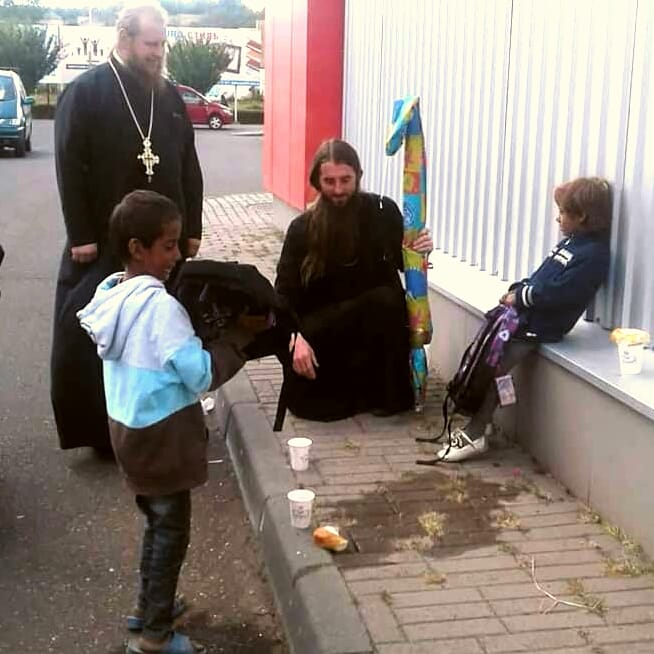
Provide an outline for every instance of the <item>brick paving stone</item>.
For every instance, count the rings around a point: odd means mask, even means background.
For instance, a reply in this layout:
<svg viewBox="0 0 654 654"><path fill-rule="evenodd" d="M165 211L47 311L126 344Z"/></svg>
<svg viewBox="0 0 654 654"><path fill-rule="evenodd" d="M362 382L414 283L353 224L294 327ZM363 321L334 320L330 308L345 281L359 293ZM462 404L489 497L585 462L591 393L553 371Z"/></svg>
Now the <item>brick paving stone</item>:
<svg viewBox="0 0 654 654"><path fill-rule="evenodd" d="M395 609L395 613L400 624L407 624L476 618L489 617L496 617L487 603L483 602L475 603L463 603L435 606Z"/></svg>
<svg viewBox="0 0 654 654"><path fill-rule="evenodd" d="M516 561L512 556L498 554L497 547L495 547L495 556L487 556L476 559L472 558L454 559L444 557L440 558L426 556L425 559L441 572L448 573L465 572L467 573L485 571L494 571L511 569L515 569L516 565Z"/></svg>
<svg viewBox="0 0 654 654"><path fill-rule="evenodd" d="M417 577L425 574L429 569L426 563L422 562L415 562L413 563L387 565L380 565L365 567L342 571L342 575L347 582L357 581L371 579L388 579L400 577Z"/></svg>
<svg viewBox="0 0 654 654"><path fill-rule="evenodd" d="M489 603L494 613L499 617L518 615L542 613L545 609L550 607L553 603L547 598L541 595L539 597L515 599L492 601ZM552 613L577 610L575 608L562 604L560 604L550 610ZM574 601L574 598L569 595L563 594L559 596L561 600Z"/></svg>
<svg viewBox="0 0 654 654"><path fill-rule="evenodd" d="M404 644L382 645L378 648L379 654L484 654L477 641L469 638L460 639L431 641L422 643Z"/></svg>
<svg viewBox="0 0 654 654"><path fill-rule="evenodd" d="M600 549L607 550L616 546L616 540L607 535L594 535L588 538L580 537L559 539L557 538L545 540L530 540L520 545L519 548L522 553L535 555L542 552L559 552L567 550L582 550L602 548Z"/></svg>
<svg viewBox="0 0 654 654"><path fill-rule="evenodd" d="M342 554L335 560L341 569L346 569L369 566L373 564L377 564L381 565L419 562L423 560L422 556L418 552L412 551L404 551L385 555L373 554Z"/></svg>
<svg viewBox="0 0 654 654"><path fill-rule="evenodd" d="M510 632L515 633L526 631L537 631L594 626L605 626L601 617L584 611L572 611L570 612L553 613L534 615L524 615L502 618L502 620Z"/></svg>
<svg viewBox="0 0 654 654"><path fill-rule="evenodd" d="M626 644L612 644L608 650L606 646L591 653L594 654L619 654L652 654L654 650L651 643L632 643L634 642ZM557 654L556 652L551 654Z"/></svg>
<svg viewBox="0 0 654 654"><path fill-rule="evenodd" d="M416 607L471 602L477 602L484 599L477 589L471 588L466 589L444 590L434 590L419 592L406 593L399 592L393 595L393 608L410 607Z"/></svg>
<svg viewBox="0 0 654 654"><path fill-rule="evenodd" d="M583 505L570 496L562 486L534 466L529 456L511 444L495 442L484 459L435 468L415 466L415 459L433 457L434 447L415 443L415 437L439 433L442 426L440 407L444 383L433 374L424 414L411 413L385 418L363 415L333 423L317 423L286 416L284 430L274 436L287 460L286 439L303 434L313 439L311 469L295 474L296 482L311 486L317 492L316 517L344 525L359 551L334 557L348 588L358 602L360 614L379 654L501 654L526 651L545 654L654 654L654 578L650 576L631 578L607 576L602 559L620 554L622 546L598 525L582 522ZM264 192L205 198L201 256L252 263L272 281L283 237L271 221L272 197ZM272 426L282 379L281 367L273 356L245 365L264 414ZM542 587L561 599L570 599L569 581L579 578L587 592L604 600L607 610L603 617L562 604L544 614L552 604L535 586L528 571L519 565L534 558L537 578ZM412 542L425 536L417 517L429 512L444 513L446 532L442 538L416 550ZM427 571L444 575L443 587L434 588Z"/></svg>
<svg viewBox="0 0 654 654"><path fill-rule="evenodd" d="M654 588L650 589L636 590L608 593L603 594L607 607L612 608L641 605L654 606Z"/></svg>
<svg viewBox="0 0 654 654"><path fill-rule="evenodd" d="M585 631L592 642L599 644L621 643L643 641L654 641L654 623L650 623L644 624L638 624L622 626L596 627L586 629ZM654 652L654 642L650 643L651 651Z"/></svg>
<svg viewBox="0 0 654 654"><path fill-rule="evenodd" d="M364 620L371 637L375 643L382 643L398 641L406 641L406 638L399 626L388 602L379 596L363 597L358 604L358 608Z"/></svg>
<svg viewBox="0 0 654 654"><path fill-rule="evenodd" d="M462 619L444 622L435 622L404 625L404 629L410 640L419 640L443 638L450 638L470 636L483 636L495 634L506 634L507 630L500 620L495 618L479 618L477 619Z"/></svg>
<svg viewBox="0 0 654 654"><path fill-rule="evenodd" d="M611 608L606 615L606 622L612 625L628 624L648 622L654 622L654 606L629 606L631 607Z"/></svg>
<svg viewBox="0 0 654 654"><path fill-rule="evenodd" d="M479 639L487 654L505 654L515 652L532 652L546 641L551 648L579 647L586 645L584 638L575 630L536 632L496 636L488 636Z"/></svg>

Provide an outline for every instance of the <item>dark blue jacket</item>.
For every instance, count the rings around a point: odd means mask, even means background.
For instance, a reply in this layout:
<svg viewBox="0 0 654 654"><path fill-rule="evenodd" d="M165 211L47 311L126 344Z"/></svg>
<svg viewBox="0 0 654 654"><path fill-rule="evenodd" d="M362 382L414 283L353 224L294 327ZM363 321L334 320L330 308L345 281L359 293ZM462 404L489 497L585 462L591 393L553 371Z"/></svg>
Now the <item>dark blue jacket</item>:
<svg viewBox="0 0 654 654"><path fill-rule="evenodd" d="M608 274L610 259L610 249L606 240L595 235L576 234L562 240L550 253L538 269L529 277L511 285L510 290L516 294L516 304L521 320L521 333L543 342L556 342L572 329L591 301Z"/></svg>

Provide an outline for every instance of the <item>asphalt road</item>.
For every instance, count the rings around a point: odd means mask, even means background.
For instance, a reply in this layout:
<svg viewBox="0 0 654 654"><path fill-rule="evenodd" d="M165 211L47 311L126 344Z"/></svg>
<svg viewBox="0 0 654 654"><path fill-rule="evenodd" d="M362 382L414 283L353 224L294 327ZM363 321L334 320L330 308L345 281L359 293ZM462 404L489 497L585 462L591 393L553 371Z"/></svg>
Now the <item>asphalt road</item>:
<svg viewBox="0 0 654 654"><path fill-rule="evenodd" d="M0 240L7 254L0 271L0 538L0 652L55 653L122 652L124 645L123 617L133 604L136 586L137 551L141 532L140 518L113 464L101 462L88 450L59 451L49 400L49 353L54 285L64 234L54 177L52 122L36 122L33 139L34 151L21 161L6 150L0 154ZM263 653L283 652L269 591L261 575L250 530L222 441L214 437L211 446L210 482L194 496L194 530L181 588L194 603L187 632L205 643L209 653L226 652ZM260 191L260 137L236 135L236 130L213 132L203 129L196 131L207 195Z"/></svg>

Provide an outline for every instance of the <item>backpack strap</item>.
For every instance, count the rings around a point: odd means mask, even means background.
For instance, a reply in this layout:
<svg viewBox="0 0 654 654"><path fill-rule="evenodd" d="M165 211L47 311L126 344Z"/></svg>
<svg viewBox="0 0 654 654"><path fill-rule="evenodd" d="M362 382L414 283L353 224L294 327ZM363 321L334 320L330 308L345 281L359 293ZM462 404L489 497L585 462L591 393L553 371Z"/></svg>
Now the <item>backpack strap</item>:
<svg viewBox="0 0 654 654"><path fill-rule="evenodd" d="M451 397L449 392L448 392L443 402L442 407L442 412L444 424L443 428L437 436L429 438L424 438L416 437L414 441L421 443L426 443L435 444L441 441L447 429L449 433L448 419L450 424L452 419L449 416L449 411L448 409Z"/></svg>

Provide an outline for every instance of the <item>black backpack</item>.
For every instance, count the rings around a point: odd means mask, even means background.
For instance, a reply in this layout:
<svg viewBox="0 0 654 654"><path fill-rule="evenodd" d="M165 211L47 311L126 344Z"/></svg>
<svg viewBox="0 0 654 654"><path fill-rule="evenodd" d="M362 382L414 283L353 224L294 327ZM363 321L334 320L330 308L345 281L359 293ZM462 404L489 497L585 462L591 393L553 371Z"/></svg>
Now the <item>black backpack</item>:
<svg viewBox="0 0 654 654"><path fill-rule="evenodd" d="M506 343L518 327L516 313L501 304L486 313L484 322L472 341L463 353L458 369L446 386L446 394L442 407L444 423L441 433L434 438L416 438L416 441L435 444L441 441L446 433L451 437L451 427L454 413L471 417L480 407L498 372L503 349L502 344ZM419 460L415 463L426 465L433 465L441 459L428 460Z"/></svg>
<svg viewBox="0 0 654 654"><path fill-rule="evenodd" d="M291 332L296 329L294 320L289 311L282 305L272 285L253 265L210 260L192 259L181 264L168 285L169 292L177 298L187 311L194 329L205 345L221 339L221 335L233 328L237 320L243 315L263 321L267 324L242 351L247 361L273 355L277 357L285 371L290 367L289 340ZM273 430L282 431L286 410L286 384L284 380L280 393Z"/></svg>

